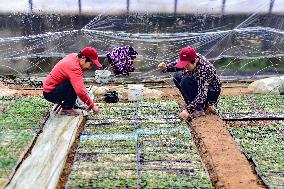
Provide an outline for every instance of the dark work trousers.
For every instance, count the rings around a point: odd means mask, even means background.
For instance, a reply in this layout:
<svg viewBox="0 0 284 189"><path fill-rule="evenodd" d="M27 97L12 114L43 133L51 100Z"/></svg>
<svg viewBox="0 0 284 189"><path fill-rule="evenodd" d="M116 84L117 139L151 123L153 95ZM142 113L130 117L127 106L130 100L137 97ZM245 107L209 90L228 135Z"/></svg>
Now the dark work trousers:
<svg viewBox="0 0 284 189"><path fill-rule="evenodd" d="M70 109L74 107L77 97L77 96L71 83L70 80L65 80L56 87L53 91L49 92L48 93L44 92L43 93L44 98L50 102L55 103L62 103L62 108L65 109Z"/></svg>
<svg viewBox="0 0 284 189"><path fill-rule="evenodd" d="M192 78L188 76L183 76L183 75L182 71L178 71L180 72L177 72L173 75L174 79L173 79L176 86L178 88L182 95L186 104L188 105L189 104L195 99L198 93L198 86L197 81L196 81ZM202 103L197 105L196 110L206 110L208 106L208 102L210 101L217 102L217 100L219 96L221 91L214 91L212 87L209 84L208 88L207 99Z"/></svg>

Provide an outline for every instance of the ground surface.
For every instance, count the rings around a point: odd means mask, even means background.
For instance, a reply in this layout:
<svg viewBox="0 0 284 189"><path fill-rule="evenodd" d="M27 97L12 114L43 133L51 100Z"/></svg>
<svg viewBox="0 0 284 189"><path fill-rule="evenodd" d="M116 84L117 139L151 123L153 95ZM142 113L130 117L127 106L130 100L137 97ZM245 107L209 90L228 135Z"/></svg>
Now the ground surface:
<svg viewBox="0 0 284 189"><path fill-rule="evenodd" d="M263 188L259 179L253 170L250 164L242 153L240 149L231 136L227 129L227 125L219 118L215 115L208 115L198 118L193 121L191 126L194 132L196 142L197 142L204 162L209 172L212 181L215 188ZM243 94L248 94L252 92L247 89L245 84L233 83L229 83L224 85L223 84L222 95ZM183 101L176 88L170 87L172 88L155 88L164 92L164 98L173 99L177 100L182 106ZM16 90L14 93L15 96L22 95L43 95L41 90L30 90ZM1 85L0 88L5 94L5 90L11 92L9 89L14 89L18 86L4 85L6 86Z"/></svg>

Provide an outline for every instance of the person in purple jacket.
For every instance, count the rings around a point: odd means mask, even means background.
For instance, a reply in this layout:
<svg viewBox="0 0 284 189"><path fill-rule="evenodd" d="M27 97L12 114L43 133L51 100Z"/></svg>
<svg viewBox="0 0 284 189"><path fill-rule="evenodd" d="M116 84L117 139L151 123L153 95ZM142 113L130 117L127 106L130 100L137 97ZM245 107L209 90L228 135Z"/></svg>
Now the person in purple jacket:
<svg viewBox="0 0 284 189"><path fill-rule="evenodd" d="M109 63L114 74L114 75L118 76L119 75L124 75L129 76L129 73L135 71L134 63L134 59L136 58L138 54L137 51L131 46L127 45L125 46L113 48L111 51L109 51L106 56Z"/></svg>
<svg viewBox="0 0 284 189"><path fill-rule="evenodd" d="M179 62L174 62L169 64L161 63L157 66L164 72L176 72L173 77L174 77L174 83L181 93L183 97L186 104L186 108L179 114L179 117L184 120L190 120L194 118L205 114L204 111L210 112L214 112L213 106L216 105L221 91L221 83L218 75L214 66L204 57L196 52L194 48L190 47L186 47L181 49L179 56Z"/></svg>

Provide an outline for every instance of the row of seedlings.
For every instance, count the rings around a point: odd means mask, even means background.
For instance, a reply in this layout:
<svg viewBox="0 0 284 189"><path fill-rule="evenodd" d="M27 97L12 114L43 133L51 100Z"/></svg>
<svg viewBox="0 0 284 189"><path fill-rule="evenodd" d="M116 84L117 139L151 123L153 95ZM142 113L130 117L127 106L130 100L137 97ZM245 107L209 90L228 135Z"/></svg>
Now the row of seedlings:
<svg viewBox="0 0 284 189"><path fill-rule="evenodd" d="M280 118L284 118L284 95L250 95L248 96L255 105L262 111L263 115L267 117Z"/></svg>
<svg viewBox="0 0 284 189"><path fill-rule="evenodd" d="M0 187L6 182L13 170L17 164L21 155L25 152L36 135L38 131L40 123L43 121L49 110L50 104L45 100L39 97L20 97L18 98L8 97L9 100L15 101L0 114Z"/></svg>
<svg viewBox="0 0 284 189"><path fill-rule="evenodd" d="M218 105L217 110L219 114L222 118L227 120L244 119L279 119L284 118L284 95L268 95L254 94L252 95L225 95L221 96Z"/></svg>
<svg viewBox="0 0 284 189"><path fill-rule="evenodd" d="M148 102L141 103L142 108L139 108L139 114L143 115L147 115L156 116L156 119L146 120L139 123L140 127L137 131L140 148L141 176L141 181L146 183L146 188L212 188L208 175L203 166L199 155L196 148L190 131L185 123L176 118L179 110L178 104L174 101L160 101L156 103Z"/></svg>
<svg viewBox="0 0 284 189"><path fill-rule="evenodd" d="M270 126L254 127L237 127L239 128L231 127L228 129L234 138L240 145L248 159L254 163L257 172L264 182L269 188L277 189L284 188L284 121L278 121Z"/></svg>
<svg viewBox="0 0 284 189"><path fill-rule="evenodd" d="M203 168L201 160L194 145L190 132L185 124L176 118L178 107L177 103L170 101L145 101L136 103L101 104L101 113L88 119L85 129L80 138L80 143L75 156L71 173L70 173L66 188L171 188L175 187L182 188L211 188L211 184L208 175Z"/></svg>
<svg viewBox="0 0 284 189"><path fill-rule="evenodd" d="M66 188L115 188L119 187L124 188L135 188L136 184L136 146L134 134L135 130L131 121L134 116L135 109L128 104L119 103L121 104L99 104L101 112L95 116L90 116L86 123L85 128L80 137L80 142L75 157L70 175L67 183Z"/></svg>

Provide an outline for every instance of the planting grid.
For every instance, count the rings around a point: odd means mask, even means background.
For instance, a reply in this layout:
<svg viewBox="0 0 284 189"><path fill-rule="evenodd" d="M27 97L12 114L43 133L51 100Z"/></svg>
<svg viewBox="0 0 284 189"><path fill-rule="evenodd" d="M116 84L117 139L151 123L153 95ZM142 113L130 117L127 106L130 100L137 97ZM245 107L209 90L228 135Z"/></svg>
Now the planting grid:
<svg viewBox="0 0 284 189"><path fill-rule="evenodd" d="M258 118L260 119L265 118L269 118L274 119L272 118L284 119L284 95L261 95L254 94L252 95L227 95L221 96L218 105L217 110L220 116L224 119L237 119L254 118Z"/></svg>
<svg viewBox="0 0 284 189"><path fill-rule="evenodd" d="M49 110L50 104L45 100L39 97L20 97L16 98L12 97L0 97L0 108L6 104L10 101L9 105L4 111L0 112L0 188L8 178L16 165L22 153L24 153L30 143L35 136L40 123Z"/></svg>
<svg viewBox="0 0 284 189"><path fill-rule="evenodd" d="M212 188L208 175L204 168L199 155L193 141L190 131L185 123L176 118L176 114L179 109L178 104L174 101L143 101L136 103L100 104L102 111L97 115L88 119L85 128L80 137L80 141L66 186L66 188Z"/></svg>
<svg viewBox="0 0 284 189"><path fill-rule="evenodd" d="M258 174L269 188L282 189L284 188L284 121L279 121L274 124L270 126L258 127L252 127L230 128L229 130L235 140L239 143L248 159L252 161L256 168Z"/></svg>

